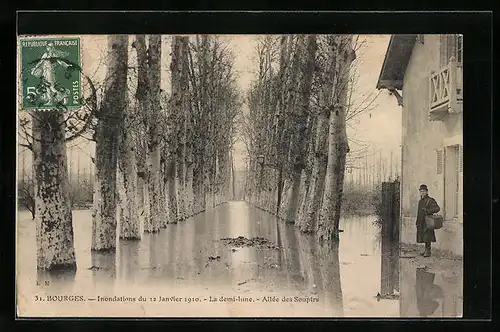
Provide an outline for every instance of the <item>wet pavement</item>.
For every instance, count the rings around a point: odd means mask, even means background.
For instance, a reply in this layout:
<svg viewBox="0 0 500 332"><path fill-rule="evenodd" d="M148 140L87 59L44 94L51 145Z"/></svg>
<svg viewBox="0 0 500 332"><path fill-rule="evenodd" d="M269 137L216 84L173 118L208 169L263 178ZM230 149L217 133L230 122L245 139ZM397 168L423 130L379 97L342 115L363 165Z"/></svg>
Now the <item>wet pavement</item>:
<svg viewBox="0 0 500 332"><path fill-rule="evenodd" d="M90 251L91 235L91 212L87 210L73 211L76 254L78 269L74 274L49 275L36 270L35 224L25 212L20 212L18 228L18 285L20 313L27 316L94 316L193 317L383 317L420 316L419 308L429 306L429 312L436 304L424 300L438 301L438 305L430 316L461 314L461 274L456 272L456 264L440 271L429 262L425 271L419 268L419 258L399 258L398 252L381 245L378 227L374 223L375 217L349 217L341 220L341 241L338 247L325 248L317 247L314 237L302 235L292 226L277 221L275 217L242 201L232 201L175 225L171 225L155 234L145 234L141 241L117 241L117 252L95 253ZM393 293L397 296L390 299L377 298L377 294ZM247 242L256 237L258 246ZM429 283L438 285L441 291L434 287L428 287ZM422 272L435 274L434 278ZM443 300L433 300L436 296Z"/></svg>

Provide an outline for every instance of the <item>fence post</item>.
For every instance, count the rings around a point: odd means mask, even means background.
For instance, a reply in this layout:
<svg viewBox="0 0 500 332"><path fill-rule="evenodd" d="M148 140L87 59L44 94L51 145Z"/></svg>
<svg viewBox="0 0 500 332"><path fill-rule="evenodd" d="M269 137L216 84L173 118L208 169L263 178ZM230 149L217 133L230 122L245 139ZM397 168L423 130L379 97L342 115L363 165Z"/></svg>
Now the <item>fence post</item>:
<svg viewBox="0 0 500 332"><path fill-rule="evenodd" d="M400 188L398 180L388 182L382 182L382 189L381 206L382 228L381 233L382 237L381 244L381 295L394 294L395 289L399 291L399 219L400 221L399 212L400 212L399 205L400 204L399 195Z"/></svg>
<svg viewBox="0 0 500 332"><path fill-rule="evenodd" d="M393 183L394 190L393 191L393 195L392 218L393 219L392 226L392 239L394 243L398 243L399 245L399 236L400 214L400 184L399 180L395 180Z"/></svg>
<svg viewBox="0 0 500 332"><path fill-rule="evenodd" d="M391 243L390 245L391 214L392 200L393 196L391 190L391 182L382 182L381 201L381 223L382 221L381 233L381 295L384 296L391 293L391 275L390 271L391 269L389 257Z"/></svg>

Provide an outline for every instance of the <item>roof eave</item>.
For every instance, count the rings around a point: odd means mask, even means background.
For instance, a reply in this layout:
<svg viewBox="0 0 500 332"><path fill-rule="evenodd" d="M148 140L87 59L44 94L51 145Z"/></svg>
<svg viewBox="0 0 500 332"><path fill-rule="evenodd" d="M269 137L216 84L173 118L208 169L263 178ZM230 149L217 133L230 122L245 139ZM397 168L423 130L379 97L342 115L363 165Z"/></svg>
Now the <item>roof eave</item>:
<svg viewBox="0 0 500 332"><path fill-rule="evenodd" d="M384 60L378 79L376 87L378 90L383 89L394 90L392 89L402 90L403 86L403 81L400 77L404 77L404 72L408 63L414 44L414 40L410 42L406 39L395 41L397 37L410 37L410 41L414 36L416 40L416 35L408 35L404 36L400 35L392 35L389 42L384 58ZM388 79L387 76L392 76L387 73L392 64L389 58L397 44L401 42L404 42L403 46L408 48L408 52L403 59L403 66L399 69L403 72L398 75L398 79Z"/></svg>
<svg viewBox="0 0 500 332"><path fill-rule="evenodd" d="M376 88L380 90L381 89L388 89L381 78L384 72L388 61L388 57L389 51L390 50L393 43L394 37L394 35L391 35L387 48L385 53L384 58L383 64L380 72L379 75L377 83Z"/></svg>

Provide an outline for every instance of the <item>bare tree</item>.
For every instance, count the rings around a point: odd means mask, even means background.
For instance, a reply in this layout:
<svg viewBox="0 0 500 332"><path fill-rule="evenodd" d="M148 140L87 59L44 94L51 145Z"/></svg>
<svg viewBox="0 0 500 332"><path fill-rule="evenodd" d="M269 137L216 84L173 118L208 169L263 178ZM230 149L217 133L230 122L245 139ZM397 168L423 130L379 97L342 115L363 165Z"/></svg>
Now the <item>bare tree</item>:
<svg viewBox="0 0 500 332"><path fill-rule="evenodd" d="M177 192L178 204L178 219L183 220L187 218L189 214L188 209L187 168L187 134L189 103L189 85L188 50L189 42L188 37L174 37L173 56L176 56L177 60L172 59L172 81L174 82L174 72L178 74L178 78L175 81L179 85L176 85L178 97L174 98L175 104L175 109L178 115L176 136L177 136L176 160L177 164L176 170L177 172L176 176L178 184ZM174 88L174 84L172 84L172 91Z"/></svg>
<svg viewBox="0 0 500 332"><path fill-rule="evenodd" d="M323 38L322 48L319 52L322 57L318 60L318 65L322 66L319 73L319 81L321 88L319 92L319 97L320 107L317 117L317 123L315 137L315 149L311 182L311 189L308 194L306 205L304 213L305 217L304 223L299 224L301 231L305 233L316 232L317 226L318 212L322 204L328 156L327 151L328 143L328 121L330 110L334 105L334 92L337 86L338 78L337 72L339 67L338 56L340 49L339 36L329 35Z"/></svg>
<svg viewBox="0 0 500 332"><path fill-rule="evenodd" d="M136 35L136 39L133 46L136 50L137 56L137 86L135 96L138 103L138 111L137 118L141 119L137 123L136 153L138 173L137 190L140 222L144 227L144 231L148 232L152 232L153 228L151 224L150 214L150 206L148 182L150 174L148 164L148 140L143 137L147 137L149 125L149 116L150 100L148 76L147 50L146 45L146 39L144 35Z"/></svg>
<svg viewBox="0 0 500 332"><path fill-rule="evenodd" d="M349 149L346 131L346 113L347 109L346 105L348 92L347 88L350 66L355 57L355 53L352 47L352 35L346 35L342 37L340 44L341 50L339 55L340 67L339 69L341 84L338 85L339 91L336 95L336 100L334 106L330 111L329 128L328 153L328 160L323 199L318 228L318 239L322 242L338 241L339 223L342 203L344 175L345 171L346 156Z"/></svg>
<svg viewBox="0 0 500 332"><path fill-rule="evenodd" d="M116 246L116 199L117 195L116 182L119 137L126 101L127 72L128 60L128 35L109 35L108 40L108 57L106 86L102 104L97 115L98 122L95 133L96 141L96 162L95 185L93 215L92 240L92 250L114 250Z"/></svg>
<svg viewBox="0 0 500 332"><path fill-rule="evenodd" d="M148 182L148 187L150 202L150 227L147 231L157 232L159 230L162 218L161 208L162 200L160 189L161 174L160 161L160 152L161 148L160 143L159 123L160 113L160 85L161 35L150 35L148 39L149 43L148 50L148 82L150 102L149 106L148 129L149 138L148 145L148 167L149 171Z"/></svg>
<svg viewBox="0 0 500 332"><path fill-rule="evenodd" d="M138 174L136 158L136 149L137 133L134 127L137 122L137 118L136 109L128 102L124 111L122 123L120 128L119 141L118 172L120 187L119 185L120 205L120 239L140 239L142 238L138 207L138 192L137 188L138 182Z"/></svg>
<svg viewBox="0 0 500 332"><path fill-rule="evenodd" d="M81 74L83 78L82 84L84 95L79 101L80 107L76 109L69 109L61 102L51 109L47 110L36 109L19 115L19 145L30 149L33 154L33 201L30 205L36 223L37 259L37 269L45 270L76 269L73 234L70 192L69 188L66 149L66 143L80 137L90 129L97 103L96 89L91 79L83 73L79 65L63 58L58 58L59 63L65 63L67 77L71 77L75 73ZM42 81L37 89L41 91L47 88Z"/></svg>
<svg viewBox="0 0 500 332"><path fill-rule="evenodd" d="M292 168L293 176L290 201L286 217L287 222L295 222L297 215L297 209L299 201L301 178L302 172L305 166L305 159L307 146L310 134L312 120L310 118L310 107L309 109L312 82L315 66L315 61L317 48L316 35L309 35L305 41L301 41L298 43L304 43L304 45L305 61L301 67L301 78L299 88L299 98L294 113L295 119L294 126L295 130L291 148L292 154Z"/></svg>
<svg viewBox="0 0 500 332"><path fill-rule="evenodd" d="M25 176L22 180L18 182L18 200L19 204L30 212L33 220L35 219L35 203L34 182L30 176Z"/></svg>
<svg viewBox="0 0 500 332"><path fill-rule="evenodd" d="M76 269L76 264L73 239L72 214L69 193L65 136L66 132L64 114L57 109L42 111L32 111L33 136L33 158L35 182L35 199L37 235L37 268L46 270L59 269Z"/></svg>

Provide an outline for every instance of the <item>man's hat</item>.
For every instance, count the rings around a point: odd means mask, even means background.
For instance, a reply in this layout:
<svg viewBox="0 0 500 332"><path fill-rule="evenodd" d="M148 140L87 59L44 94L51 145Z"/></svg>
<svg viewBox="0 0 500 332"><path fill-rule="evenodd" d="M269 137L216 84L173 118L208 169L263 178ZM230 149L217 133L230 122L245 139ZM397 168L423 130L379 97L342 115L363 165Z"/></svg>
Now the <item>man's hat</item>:
<svg viewBox="0 0 500 332"><path fill-rule="evenodd" d="M425 184L421 184L423 185L420 185L419 190L426 190L427 192L428 189L426 185Z"/></svg>

